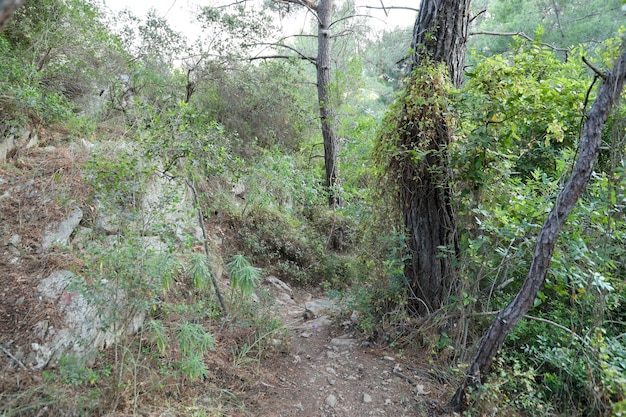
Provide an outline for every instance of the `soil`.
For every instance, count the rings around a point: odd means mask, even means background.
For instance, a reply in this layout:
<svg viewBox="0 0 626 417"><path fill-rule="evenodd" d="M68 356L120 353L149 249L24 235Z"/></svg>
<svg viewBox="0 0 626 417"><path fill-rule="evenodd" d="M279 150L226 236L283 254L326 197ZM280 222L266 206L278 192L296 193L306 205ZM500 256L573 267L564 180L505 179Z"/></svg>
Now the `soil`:
<svg viewBox="0 0 626 417"><path fill-rule="evenodd" d="M95 408L94 414L110 417L136 415L155 417L188 416L190 404L210 385L231 393L237 398L237 406L223 408L219 416L304 417L395 416L446 416L445 405L454 388L440 381L427 363L407 354L375 343L359 333L350 312L325 311L316 317L306 316L307 301L325 298L319 290L308 288L279 289L275 285L264 283L271 291L279 306L277 313L288 329L287 342L278 352L260 360L254 369L233 367L228 336L219 342L210 359L211 374L207 382L184 385L170 376L157 375L164 396L145 390L146 403L134 408L120 400L115 406ZM44 401L38 390L45 382L42 371L33 371L12 356L19 347L41 342L32 331L34 324L43 319L57 321L55 305L41 305L36 289L38 282L52 271L65 268L80 270L82 261L68 251L52 251L44 255L40 250L41 234L48 225L66 217L71 207L80 206L88 217L90 211L89 190L82 180L79 157L66 148L59 147L55 152L36 148L20 155L0 169L0 316L0 403L14 400L30 389L34 399ZM45 405L36 416L85 415ZM87 396L91 387L62 387L68 398ZM127 387L120 397L129 396L132 390ZM48 405L56 398L44 398ZM109 387L98 387L104 392Z"/></svg>
<svg viewBox="0 0 626 417"><path fill-rule="evenodd" d="M252 415L271 417L303 416L318 417L400 416L446 416L445 405L451 388L443 386L430 375L426 364L419 365L401 353L375 344L359 337L350 318L342 321L325 315L307 320L304 303L313 297L308 291L295 288L290 301L284 292L276 298L281 301L280 313L290 332L291 351L281 357L276 357L262 365L267 370L248 405Z"/></svg>

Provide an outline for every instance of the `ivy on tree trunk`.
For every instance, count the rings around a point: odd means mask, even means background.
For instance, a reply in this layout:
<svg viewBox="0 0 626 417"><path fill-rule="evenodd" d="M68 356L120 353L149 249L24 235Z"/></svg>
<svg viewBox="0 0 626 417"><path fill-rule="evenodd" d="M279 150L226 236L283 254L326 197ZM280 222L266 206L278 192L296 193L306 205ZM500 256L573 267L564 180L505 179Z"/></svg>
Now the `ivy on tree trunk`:
<svg viewBox="0 0 626 417"><path fill-rule="evenodd" d="M457 279L456 263L458 252L456 212L452 203L452 179L449 173L448 148L452 136L451 121L443 115L448 111L443 105L433 112L428 99L416 113L410 100L404 111L405 121L399 130L403 149L415 165L414 169L404 173L399 190L405 225L408 235L411 257L405 271L411 290L410 303L419 314L427 314L441 307L449 296ZM428 71L416 71L421 67L435 66L439 63L445 64L450 79L457 88L462 83L469 18L470 0L422 0L413 31L412 47L413 51L411 83L425 83L415 77L429 78ZM437 82L431 84L426 94L436 97L445 96L445 88ZM420 157L416 159L412 152L417 152Z"/></svg>

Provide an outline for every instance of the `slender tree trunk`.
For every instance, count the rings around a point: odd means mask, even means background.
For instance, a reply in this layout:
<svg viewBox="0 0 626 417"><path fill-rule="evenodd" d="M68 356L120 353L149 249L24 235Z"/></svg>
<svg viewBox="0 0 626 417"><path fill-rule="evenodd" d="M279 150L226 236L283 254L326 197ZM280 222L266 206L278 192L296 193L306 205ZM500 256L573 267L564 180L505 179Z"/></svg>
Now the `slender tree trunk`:
<svg viewBox="0 0 626 417"><path fill-rule="evenodd" d="M415 170L421 174L405 178L401 193L405 225L408 233L410 251L412 256L405 271L412 290L410 304L421 315L430 313L443 305L450 294L457 277L456 263L458 252L456 225L456 215L451 199L451 180L448 167L448 146L451 139L450 127L446 118L441 115L432 115L427 124L415 121L414 125L432 126L430 133L408 129L403 132L413 136L403 140L408 149L421 149L431 152L419 163L423 165ZM450 78L456 87L462 83L469 15L469 0L423 0L414 26L412 46L414 52L411 70L419 66L442 62L447 65ZM424 144L424 136L430 137L430 143Z"/></svg>
<svg viewBox="0 0 626 417"><path fill-rule="evenodd" d="M465 392L467 387L477 385L490 369L494 358L509 333L530 308L538 292L544 285L546 274L550 264L558 234L572 210L588 184L600 151L603 129L614 102L618 99L624 86L626 75L626 41L622 46L622 54L614 63L613 68L605 77L595 102L589 113L579 146L579 155L568 181L559 195L539 234L532 262L526 280L514 300L499 313L482 339L477 353L462 383L452 400L451 405L460 410L465 404Z"/></svg>
<svg viewBox="0 0 626 417"><path fill-rule="evenodd" d="M334 105L329 91L331 82L331 36L330 27L332 19L333 0L320 0L317 5L318 31L318 53L316 61L317 69L317 83L320 117L324 147L325 172L326 174L325 183L329 196L329 206L333 209L343 205L337 191L339 174L338 167L338 142L335 130L335 118Z"/></svg>

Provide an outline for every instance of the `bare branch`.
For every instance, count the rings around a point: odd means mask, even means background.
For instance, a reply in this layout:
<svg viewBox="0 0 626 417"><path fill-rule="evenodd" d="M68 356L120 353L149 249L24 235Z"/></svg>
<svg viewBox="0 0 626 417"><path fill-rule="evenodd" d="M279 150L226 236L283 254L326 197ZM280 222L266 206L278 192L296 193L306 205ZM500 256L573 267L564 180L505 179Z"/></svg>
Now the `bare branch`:
<svg viewBox="0 0 626 417"><path fill-rule="evenodd" d="M534 39L527 35L523 32L502 32L480 31L476 31L474 32L470 32L469 35L478 35L501 36L507 36L509 37L518 36L530 42L534 42ZM569 50L564 48L560 48L553 45L541 42L540 45L547 47L555 51L565 52L566 54L569 53Z"/></svg>
<svg viewBox="0 0 626 417"><path fill-rule="evenodd" d="M332 35L333 40L335 38L336 38L350 35L355 33L355 31L351 29L347 29Z"/></svg>
<svg viewBox="0 0 626 417"><path fill-rule="evenodd" d="M337 23L341 22L342 21L347 20L352 18L361 17L371 18L373 16L361 14L356 14L348 16L347 16L334 21L328 26L331 27Z"/></svg>
<svg viewBox="0 0 626 417"><path fill-rule="evenodd" d="M27 370L29 369L18 359L14 356L7 350L1 345L0 346L0 350L1 350L10 358L19 365L22 369Z"/></svg>
<svg viewBox="0 0 626 417"><path fill-rule="evenodd" d="M470 18L469 23L471 23L481 15L487 11L487 9L483 9L474 16Z"/></svg>
<svg viewBox="0 0 626 417"><path fill-rule="evenodd" d="M287 45L275 43L257 43L252 45L253 46L260 45L276 47L281 47L290 50L294 52L298 55L297 57L293 56L290 57L295 58L299 57L301 59L307 60L312 63L316 65L316 59L305 55L295 48ZM257 59L259 58L255 58L253 59Z"/></svg>
<svg viewBox="0 0 626 417"><path fill-rule="evenodd" d="M248 58L247 60L250 61L266 59L299 59L306 60L314 64L316 64L315 60L312 58L304 56L284 55L266 55L262 56L257 56Z"/></svg>
<svg viewBox="0 0 626 417"><path fill-rule="evenodd" d="M389 6L385 8L383 7L365 5L364 7L369 9L384 10L409 10L417 12L419 12L419 9L415 8L408 7L394 6Z"/></svg>
<svg viewBox="0 0 626 417"><path fill-rule="evenodd" d="M222 9L227 8L248 2L250 0L239 0L232 3L224 5L218 6L213 6L214 9Z"/></svg>
<svg viewBox="0 0 626 417"><path fill-rule="evenodd" d="M383 0L380 0L381 5L386 17L388 17L388 12L386 8L385 7Z"/></svg>
<svg viewBox="0 0 626 417"><path fill-rule="evenodd" d="M314 12L317 12L317 4L316 4L309 0L274 0L274 2L279 3L288 3L303 6L310 10Z"/></svg>
<svg viewBox="0 0 626 417"><path fill-rule="evenodd" d="M606 80L606 73L601 71L590 62L589 62L585 56L582 56L582 59L585 64L591 69L593 70L596 75L600 77L604 80Z"/></svg>

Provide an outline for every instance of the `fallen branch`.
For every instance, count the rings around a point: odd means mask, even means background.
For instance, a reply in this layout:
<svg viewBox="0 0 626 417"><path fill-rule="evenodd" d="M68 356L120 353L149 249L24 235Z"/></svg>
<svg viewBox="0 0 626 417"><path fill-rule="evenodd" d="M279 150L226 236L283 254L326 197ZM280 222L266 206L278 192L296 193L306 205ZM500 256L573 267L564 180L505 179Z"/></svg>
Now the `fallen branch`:
<svg viewBox="0 0 626 417"><path fill-rule="evenodd" d="M0 349L11 359L19 365L22 369L27 370L29 369L18 359L14 356L7 350L1 345L0 344Z"/></svg>

